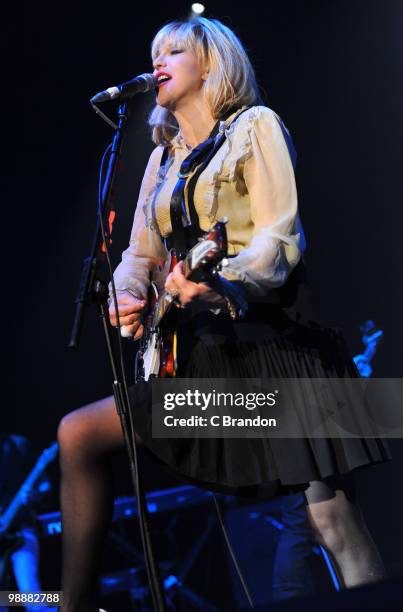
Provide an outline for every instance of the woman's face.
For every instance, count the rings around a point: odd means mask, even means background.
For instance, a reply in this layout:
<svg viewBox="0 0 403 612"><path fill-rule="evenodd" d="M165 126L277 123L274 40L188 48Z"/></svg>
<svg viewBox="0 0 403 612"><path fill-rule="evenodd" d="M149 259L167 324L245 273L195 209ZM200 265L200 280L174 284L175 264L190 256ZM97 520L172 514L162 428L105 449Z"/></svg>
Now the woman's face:
<svg viewBox="0 0 403 612"><path fill-rule="evenodd" d="M154 75L161 80L157 90L157 97L156 102L161 106L168 108L172 111L178 110L180 106L202 95L202 91L203 85L207 76L207 71L201 67L194 53L180 45L167 44L159 49L158 55L153 62L154 68Z"/></svg>

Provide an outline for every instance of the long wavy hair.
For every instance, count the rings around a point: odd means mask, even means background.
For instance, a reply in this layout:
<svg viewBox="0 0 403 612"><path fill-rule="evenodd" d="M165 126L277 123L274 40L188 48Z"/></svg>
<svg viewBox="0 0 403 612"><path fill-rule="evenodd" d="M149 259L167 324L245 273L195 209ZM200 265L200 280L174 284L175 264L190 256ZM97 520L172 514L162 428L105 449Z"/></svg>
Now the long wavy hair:
<svg viewBox="0 0 403 612"><path fill-rule="evenodd" d="M158 57L161 48L165 46L179 46L194 53L201 65L207 66L209 70L207 79L204 84L203 91L214 118L219 119L232 109L236 109L245 105L250 106L261 103L258 87L252 65L242 44L233 31L216 19L209 19L201 17L197 17L187 20L170 22L161 28L153 39L151 47L151 53L153 61ZM152 130L152 139L155 144L167 146L180 129L173 114L167 109L156 104L149 117L149 124Z"/></svg>

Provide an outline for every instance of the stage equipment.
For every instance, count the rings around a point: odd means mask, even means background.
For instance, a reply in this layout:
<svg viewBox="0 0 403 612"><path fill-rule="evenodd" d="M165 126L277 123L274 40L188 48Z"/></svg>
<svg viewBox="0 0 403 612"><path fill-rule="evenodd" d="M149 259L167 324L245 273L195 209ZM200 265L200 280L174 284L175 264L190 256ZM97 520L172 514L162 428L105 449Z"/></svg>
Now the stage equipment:
<svg viewBox="0 0 403 612"><path fill-rule="evenodd" d="M224 523L252 596L255 606L273 604L278 601L290 597L291 580L297 571L299 581L298 590L293 593L295 597L341 589L337 575L326 550L315 542L306 515L303 494L297 493L267 501L253 502L232 496L219 496ZM159 537L157 547L166 601L171 605L179 599L185 601L187 610L200 609L213 611L217 605L211 593L208 601L192 582L198 565L203 565L203 555L207 554L210 546L214 546L214 564L222 557L221 572L223 590L236 606L249 606L229 552L220 536L219 523L208 507L214 501L212 492L191 485L146 493L147 511L158 516ZM116 562L102 574L99 591L106 597L128 597L135 610L145 609L150 602L150 592L147 584L144 556L136 543L137 525L131 520L138 515L135 497L121 497L115 500L113 520L119 529L110 530L108 550L110 556L113 551L130 564L129 568L116 570ZM60 512L39 515L38 523L44 536L52 536L62 533ZM202 527L193 537L181 537L190 518L197 527L199 520ZM194 520L194 512L198 512L198 521ZM184 550L178 555L180 545Z"/></svg>
<svg viewBox="0 0 403 612"><path fill-rule="evenodd" d="M145 73L119 85L110 87L92 97L90 101L91 105L95 105L107 101L118 99L122 102L129 99L138 93L145 93L156 88L158 85L158 79L153 74Z"/></svg>

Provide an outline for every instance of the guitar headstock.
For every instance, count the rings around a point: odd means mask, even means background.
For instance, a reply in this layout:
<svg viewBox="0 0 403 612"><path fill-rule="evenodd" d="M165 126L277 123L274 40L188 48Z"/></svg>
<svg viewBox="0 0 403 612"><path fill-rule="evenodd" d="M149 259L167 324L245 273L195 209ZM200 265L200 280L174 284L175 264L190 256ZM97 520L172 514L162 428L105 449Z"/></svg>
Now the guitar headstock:
<svg viewBox="0 0 403 612"><path fill-rule="evenodd" d="M360 326L360 330L362 333L362 341L364 345L368 347L370 345L376 347L383 335L383 331L371 320L367 320Z"/></svg>
<svg viewBox="0 0 403 612"><path fill-rule="evenodd" d="M362 334L362 341L365 347L364 353L354 356L353 359L361 376L365 377L369 377L372 375L372 371L371 361L377 349L378 344L383 335L383 331L377 327L373 320L366 320L360 327Z"/></svg>

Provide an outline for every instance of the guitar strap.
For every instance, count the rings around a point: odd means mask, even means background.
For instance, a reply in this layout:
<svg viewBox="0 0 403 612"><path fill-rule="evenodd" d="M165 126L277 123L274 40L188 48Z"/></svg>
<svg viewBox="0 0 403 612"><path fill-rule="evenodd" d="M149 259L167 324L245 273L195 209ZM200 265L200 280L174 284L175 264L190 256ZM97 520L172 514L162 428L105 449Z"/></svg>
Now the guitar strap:
<svg viewBox="0 0 403 612"><path fill-rule="evenodd" d="M220 123L225 117L217 121L207 140L195 147L182 163L178 175L178 180L172 194L170 206L170 212L172 231L172 245L175 249L178 260L184 259L189 250L197 241L202 234L196 209L194 203L194 194L197 180L226 139L226 132L219 134ZM238 110L230 125L244 112L249 108L247 107ZM185 189L187 185L187 200L189 212L188 216L185 203ZM161 164L165 162L167 155L166 147L161 160ZM226 114L226 118L233 114L233 110Z"/></svg>

